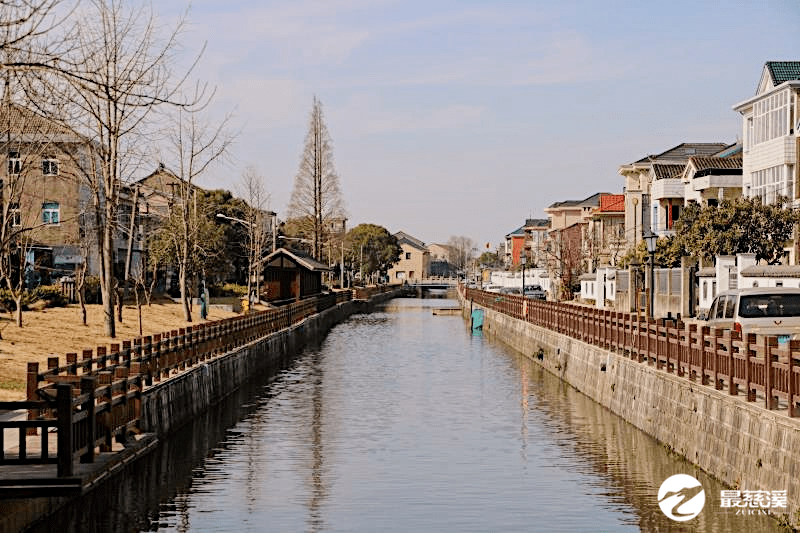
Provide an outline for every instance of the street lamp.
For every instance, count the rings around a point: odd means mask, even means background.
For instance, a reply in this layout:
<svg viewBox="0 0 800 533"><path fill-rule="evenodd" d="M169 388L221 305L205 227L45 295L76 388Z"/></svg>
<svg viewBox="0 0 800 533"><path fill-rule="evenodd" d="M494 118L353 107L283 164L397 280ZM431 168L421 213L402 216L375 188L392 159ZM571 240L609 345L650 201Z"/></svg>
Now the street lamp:
<svg viewBox="0 0 800 533"><path fill-rule="evenodd" d="M648 234L643 237L645 241L648 253L650 258L649 287L650 292L649 299L648 316L652 318L653 316L654 288L654 268L655 264L654 262L656 247L658 236L650 230Z"/></svg>

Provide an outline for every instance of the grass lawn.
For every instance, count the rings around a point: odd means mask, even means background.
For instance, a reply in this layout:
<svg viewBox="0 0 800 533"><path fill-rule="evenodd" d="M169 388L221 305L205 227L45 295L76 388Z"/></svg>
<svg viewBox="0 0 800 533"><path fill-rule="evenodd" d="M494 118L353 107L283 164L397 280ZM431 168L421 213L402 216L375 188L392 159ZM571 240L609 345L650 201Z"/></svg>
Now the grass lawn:
<svg viewBox="0 0 800 533"><path fill-rule="evenodd" d="M139 335L138 313L135 305L125 305L123 311L123 322L116 325L117 338L111 339L103 335L102 309L100 305L87 305L87 327L81 324L80 308L76 304L65 307L23 312L23 328L17 327L13 316L6 314L0 315L0 395L0 401L25 400L27 362L39 362L40 370L47 369L47 357L57 355L62 365L66 362L65 354L73 352L80 354L82 350L111 344L134 338ZM199 306L194 306L192 315L194 323L184 321L181 305L165 300L142 307L142 321L143 335L150 335L200 323ZM238 315L236 313L210 308L208 320L216 320Z"/></svg>

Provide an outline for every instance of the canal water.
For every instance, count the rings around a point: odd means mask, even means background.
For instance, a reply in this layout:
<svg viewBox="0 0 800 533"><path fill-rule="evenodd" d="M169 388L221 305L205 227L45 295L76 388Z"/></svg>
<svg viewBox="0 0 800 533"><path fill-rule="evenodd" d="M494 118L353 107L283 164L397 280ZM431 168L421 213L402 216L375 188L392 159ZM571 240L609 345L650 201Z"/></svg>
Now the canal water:
<svg viewBox="0 0 800 533"><path fill-rule="evenodd" d="M319 346L311 347L278 370L274 376L247 387L163 443L129 473L34 529L42 531L106 531L251 532L451 531L460 532L775 531L776 521L766 516L741 516L720 504L720 485L655 441L512 350L471 331L460 316L433 316L432 308L455 306L456 302L438 299L395 299L377 312L355 316L334 328ZM704 487L706 502L701 514L686 522L674 522L663 514L656 499L663 480L680 473L695 476Z"/></svg>

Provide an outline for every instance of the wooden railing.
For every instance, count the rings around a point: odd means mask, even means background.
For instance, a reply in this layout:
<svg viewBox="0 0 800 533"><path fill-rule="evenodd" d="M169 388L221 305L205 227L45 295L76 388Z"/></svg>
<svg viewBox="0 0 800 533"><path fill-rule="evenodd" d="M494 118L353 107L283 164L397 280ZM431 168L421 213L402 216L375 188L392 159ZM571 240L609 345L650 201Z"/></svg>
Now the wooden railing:
<svg viewBox="0 0 800 533"><path fill-rule="evenodd" d="M0 410L28 409L28 420L0 422L0 465L58 463L58 476L72 476L74 457L79 456L83 462L93 462L96 445L103 451L110 451L113 439L124 443L130 431L137 431L141 413L141 395L145 388L217 355L225 353L288 327L308 317L353 298L350 290L308 299L279 308L253 313L111 344L109 349L105 346L83 350L79 360L77 353L68 353L64 364L56 357L49 357L46 371L39 372L39 363L29 363L27 375L27 402L0 402ZM16 429L19 436L18 453L8 456L3 450L5 429ZM27 435L41 435L41 450L39 454L30 454L27 449ZM48 436L50 428L57 428L57 456L50 456Z"/></svg>
<svg viewBox="0 0 800 533"><path fill-rule="evenodd" d="M365 300L369 299L376 295L387 293L399 288L400 284L389 284L387 285L379 285L355 288L353 297L354 299Z"/></svg>
<svg viewBox="0 0 800 533"><path fill-rule="evenodd" d="M460 286L459 290L464 298L484 307L605 349L705 385L710 385L731 395L745 394L747 401L755 401L759 392L764 396L766 409L778 409L780 399L787 405L787 414L791 417L798 416L800 397L800 340L779 344L776 337L749 334L743 338L739 332L668 320L655 321L633 314L599 309L565 303L547 302L510 295L501 295Z"/></svg>

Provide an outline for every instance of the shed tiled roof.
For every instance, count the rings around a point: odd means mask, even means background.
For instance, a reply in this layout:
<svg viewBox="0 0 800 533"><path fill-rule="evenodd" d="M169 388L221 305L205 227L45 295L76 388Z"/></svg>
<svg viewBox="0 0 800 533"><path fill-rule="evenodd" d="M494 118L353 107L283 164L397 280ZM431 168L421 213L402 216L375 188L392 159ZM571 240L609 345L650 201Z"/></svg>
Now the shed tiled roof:
<svg viewBox="0 0 800 533"><path fill-rule="evenodd" d="M674 164L653 164L652 168L655 179L666 179L679 177L686 165Z"/></svg>
<svg viewBox="0 0 800 533"><path fill-rule="evenodd" d="M787 81L794 80L800 80L800 61L767 61L766 65L773 82L776 86Z"/></svg>
<svg viewBox="0 0 800 533"><path fill-rule="evenodd" d="M741 170L743 165L743 159L741 155L736 156L726 157L692 157L690 159L697 172L708 170Z"/></svg>
<svg viewBox="0 0 800 533"><path fill-rule="evenodd" d="M614 195L615 194L601 195L600 202L600 206L599 210L602 212L625 212L625 198L624 194Z"/></svg>

